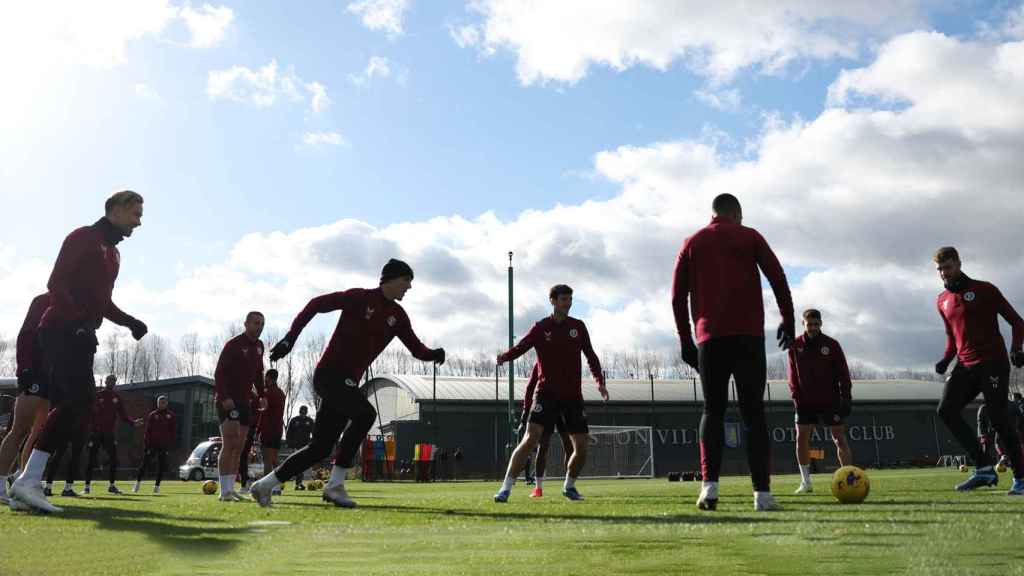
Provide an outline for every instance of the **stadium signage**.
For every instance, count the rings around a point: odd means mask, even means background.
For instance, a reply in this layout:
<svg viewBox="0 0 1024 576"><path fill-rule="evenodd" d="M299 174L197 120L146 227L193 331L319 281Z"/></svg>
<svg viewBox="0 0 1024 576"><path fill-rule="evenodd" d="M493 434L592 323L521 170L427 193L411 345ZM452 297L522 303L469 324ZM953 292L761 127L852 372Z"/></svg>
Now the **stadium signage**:
<svg viewBox="0 0 1024 576"><path fill-rule="evenodd" d="M853 425L847 427L849 440L856 442L871 441L887 442L896 440L895 429L893 425ZM654 429L654 435L659 445L687 445L696 444L699 440L699 433L698 429L678 428L672 429ZM795 443L795 427L776 427L769 430L774 443ZM827 428L815 427L812 433L812 441L819 442L823 440L831 441L831 434ZM646 444L647 440L645 436L636 433L634 438L626 436L615 439L620 444Z"/></svg>

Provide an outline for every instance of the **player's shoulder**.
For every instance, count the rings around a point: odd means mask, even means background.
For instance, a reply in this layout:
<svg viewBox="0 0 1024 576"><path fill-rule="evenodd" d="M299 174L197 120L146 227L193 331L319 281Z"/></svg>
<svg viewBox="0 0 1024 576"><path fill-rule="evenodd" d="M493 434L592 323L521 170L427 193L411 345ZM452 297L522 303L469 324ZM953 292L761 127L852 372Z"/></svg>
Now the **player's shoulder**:
<svg viewBox="0 0 1024 576"><path fill-rule="evenodd" d="M794 339L794 347L803 348L806 344L806 334L801 334Z"/></svg>
<svg viewBox="0 0 1024 576"><path fill-rule="evenodd" d="M835 349L839 348L840 344L838 340L826 334L822 333L821 335L824 339L825 343Z"/></svg>
<svg viewBox="0 0 1024 576"><path fill-rule="evenodd" d="M575 317L569 316L567 319L568 325L573 328L581 329L586 330L585 322L581 319Z"/></svg>

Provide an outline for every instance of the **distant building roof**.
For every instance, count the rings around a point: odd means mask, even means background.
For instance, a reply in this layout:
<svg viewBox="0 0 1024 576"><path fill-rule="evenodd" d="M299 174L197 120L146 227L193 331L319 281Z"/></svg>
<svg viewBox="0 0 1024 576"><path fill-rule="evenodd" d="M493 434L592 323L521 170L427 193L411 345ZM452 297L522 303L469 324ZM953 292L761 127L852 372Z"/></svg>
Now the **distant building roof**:
<svg viewBox="0 0 1024 576"><path fill-rule="evenodd" d="M941 399L943 382L908 380L858 380L853 382L852 394L855 402L936 402ZM436 397L440 401L494 401L496 396L494 379L467 377L437 377ZM364 389L396 387L406 391L416 402L431 401L434 393L432 379L426 376L408 375L384 375L373 379L364 385ZM654 380L654 402L686 403L704 401L699 380L680 380ZM647 380L610 379L607 383L611 403L649 403L651 399L651 383ZM775 402L791 402L788 383L781 380L773 380L768 383L765 397ZM596 383L586 379L583 383L583 399L588 402L601 402ZM497 382L497 400L507 402L508 380L507 375ZM516 378L514 386L514 400L521 400L527 379Z"/></svg>
<svg viewBox="0 0 1024 576"><path fill-rule="evenodd" d="M188 385L199 385L211 388L214 386L213 380L204 376L186 376L152 381L129 383L116 386L114 390L121 391L131 391L174 387ZM8 391L17 389L17 380L12 378L0 378L0 390Z"/></svg>

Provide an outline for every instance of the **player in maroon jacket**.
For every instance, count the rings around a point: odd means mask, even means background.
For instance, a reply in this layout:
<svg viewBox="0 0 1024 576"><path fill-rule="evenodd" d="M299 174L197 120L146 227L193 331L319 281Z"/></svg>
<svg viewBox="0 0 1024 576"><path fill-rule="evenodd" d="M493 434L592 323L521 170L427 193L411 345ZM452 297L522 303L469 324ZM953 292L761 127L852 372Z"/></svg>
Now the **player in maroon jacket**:
<svg viewBox="0 0 1024 576"><path fill-rule="evenodd" d="M554 427L545 429L537 447L535 471L535 486L530 495L531 499L543 497L543 483L546 474L547 458L552 436L557 431L562 444L565 461L565 466L567 470L573 453L573 448L571 438L565 427L564 418L557 418ZM519 434L520 438L524 437L529 424L529 420L540 375L540 363L535 363L525 390Z"/></svg>
<svg viewBox="0 0 1024 576"><path fill-rule="evenodd" d="M376 411L359 389L359 382L370 365L396 336L418 360L444 364L445 354L443 348L429 349L416 337L406 312L398 303L410 288L414 277L412 269L404 262L392 259L383 267L379 287L375 289L354 289L325 295L312 299L295 319L288 333L270 352L272 363L285 356L293 347L302 330L316 314L342 310L342 315L326 349L322 355L314 373L313 384L322 401L316 415L312 440L309 445L293 454L272 472L253 484L250 494L263 506L270 506L273 490L329 455L333 447L337 444L331 477L323 494L323 499L341 507L352 508L356 506L345 490L344 481L366 436L376 417Z"/></svg>
<svg viewBox="0 0 1024 576"><path fill-rule="evenodd" d="M829 431L835 445L840 466L852 465L852 454L847 440L844 419L850 415L852 404L852 384L845 355L838 341L821 332L822 320L820 310L808 309L802 314L805 333L796 338L789 350L789 385L795 408L797 458L802 481L797 490L797 494L813 492L810 471L810 441L814 426L821 424L829 426Z"/></svg>
<svg viewBox="0 0 1024 576"><path fill-rule="evenodd" d="M278 456L283 434L283 422L285 406L285 394L278 385L278 370L271 369L266 372L264 383L265 408L260 412L258 422L258 434L263 454L264 475L269 474L278 464Z"/></svg>
<svg viewBox="0 0 1024 576"><path fill-rule="evenodd" d="M943 247L938 250L933 259L945 288L937 298L937 309L947 332L947 345L943 357L935 366L937 373L944 374L954 358L958 361L946 383L937 412L953 435L974 461L977 469L967 480L956 486L956 490L965 491L998 484L998 477L989 454L983 451L971 427L962 419L961 411L981 393L984 397L991 423L1014 471L1014 480L1009 495L1024 495L1024 471L1020 443L1016 430L1009 424L1007 416L1010 363L1019 368L1024 366L1024 321L992 283L972 279L962 272L960 259L955 247ZM998 325L998 316L1002 316L1012 327L1011 351L1009 355Z"/></svg>
<svg viewBox="0 0 1024 576"><path fill-rule="evenodd" d="M526 435L512 454L504 482L494 498L494 502L507 502L516 478L523 469L529 456L537 447L546 430L553 429L558 418L564 419L566 429L570 436L573 447L562 494L571 500L583 500L574 484L585 463L589 428L583 403L580 354L584 354L603 400L608 401L608 394L599 360L592 347L589 334L583 322L568 315L572 305L572 288L561 284L550 288L549 297L553 310L552 315L537 322L515 347L497 356L498 365L518 358L532 348L536 350L540 372Z"/></svg>
<svg viewBox="0 0 1024 576"><path fill-rule="evenodd" d="M43 511L53 512L61 510L45 500L40 483L48 459L57 448L68 440L83 413L90 410L95 392L93 361L98 344L96 333L104 319L128 328L137 341L149 330L145 324L122 311L111 300L113 288L120 269L120 254L116 245L140 226L143 212L143 196L131 191L114 193L105 203L105 215L93 225L77 229L65 239L47 285L51 301L40 322L40 333L46 364L50 370L49 394L52 407L45 425L22 473L12 486L10 494L24 505Z"/></svg>
<svg viewBox="0 0 1024 576"><path fill-rule="evenodd" d="M743 213L738 199L730 194L722 194L713 199L713 221L685 241L678 257L674 277L672 303L684 361L699 372L705 401L700 427L700 441L703 484L697 504L701 510L715 510L718 499L718 482L724 442L724 416L728 401L729 378L734 378L741 412L747 434L745 442L754 491L754 510L769 510L778 508L770 492L770 444L763 400L767 369L764 336L764 314L760 270L765 274L772 288L782 320L777 332L780 347L787 350L794 339L795 322L791 297L784 270L764 238L754 229L742 226ZM689 305L692 311L696 342L691 331Z"/></svg>
<svg viewBox="0 0 1024 576"><path fill-rule="evenodd" d="M240 466L241 453L245 445L250 426L255 425L255 414L251 414L252 399L258 395L257 391L262 387L264 346L259 338L263 330L265 322L263 313L253 311L247 314L244 325L244 332L228 341L224 346L218 360L214 378L215 384L215 402L218 412L223 443L218 462L220 481L220 501L241 501L242 497L234 489L234 480Z"/></svg>
<svg viewBox="0 0 1024 576"><path fill-rule="evenodd" d="M162 395L157 398L157 408L149 413L146 418L146 426L144 438L144 455L138 470L136 483L133 488L133 493L138 493L145 471L154 457L157 461L156 479L153 493L158 495L166 464L168 451L174 447L176 432L176 416L168 407L168 400L166 396Z"/></svg>
<svg viewBox="0 0 1024 576"><path fill-rule="evenodd" d="M49 294L42 294L33 299L18 335L16 349L18 393L12 413L13 417L10 429L0 445L0 504L10 504L7 494L7 478L17 459L19 449L23 444L21 467L23 469L36 437L46 419L47 412L49 408L47 371L43 361L43 354L38 332L38 325L44 312L49 305Z"/></svg>
<svg viewBox="0 0 1024 576"><path fill-rule="evenodd" d="M118 420L130 423L137 427L143 426L145 421L141 418L132 419L127 413L123 400L115 390L117 379L115 375L108 375L105 379L105 388L96 394L91 418L92 430L87 444L88 456L85 477L84 494L91 494L91 483L93 471L98 462L98 453L101 447L109 457L109 480L108 493L121 494L115 483L119 462L116 435Z"/></svg>

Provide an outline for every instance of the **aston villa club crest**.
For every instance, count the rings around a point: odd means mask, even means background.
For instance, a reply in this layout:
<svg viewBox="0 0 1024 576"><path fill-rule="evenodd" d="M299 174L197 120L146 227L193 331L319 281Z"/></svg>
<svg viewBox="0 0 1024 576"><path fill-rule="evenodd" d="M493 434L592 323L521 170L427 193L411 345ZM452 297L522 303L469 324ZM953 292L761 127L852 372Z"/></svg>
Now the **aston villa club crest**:
<svg viewBox="0 0 1024 576"><path fill-rule="evenodd" d="M824 356L828 356L830 353L830 348L827 346L822 346L821 349L821 354Z"/></svg>
<svg viewBox="0 0 1024 576"><path fill-rule="evenodd" d="M386 321L389 327L394 327L397 323L397 318L393 315L388 317Z"/></svg>
<svg viewBox="0 0 1024 576"><path fill-rule="evenodd" d="M975 300L976 295L973 291L969 291L964 294L964 300L968 302L971 302Z"/></svg>
<svg viewBox="0 0 1024 576"><path fill-rule="evenodd" d="M569 330L569 336L572 338L577 338L578 336L578 330L574 328L573 328Z"/></svg>

